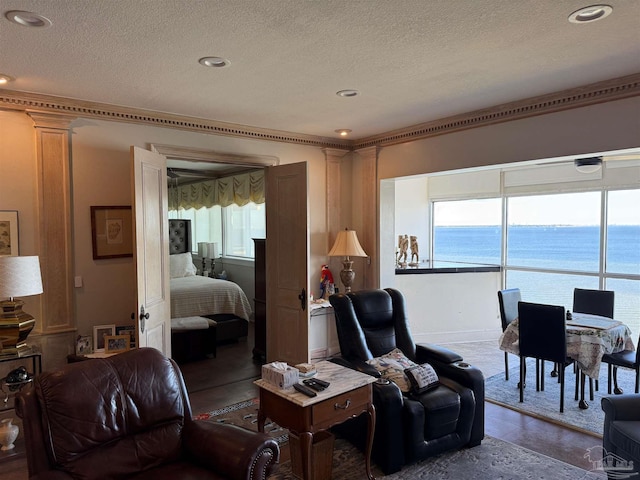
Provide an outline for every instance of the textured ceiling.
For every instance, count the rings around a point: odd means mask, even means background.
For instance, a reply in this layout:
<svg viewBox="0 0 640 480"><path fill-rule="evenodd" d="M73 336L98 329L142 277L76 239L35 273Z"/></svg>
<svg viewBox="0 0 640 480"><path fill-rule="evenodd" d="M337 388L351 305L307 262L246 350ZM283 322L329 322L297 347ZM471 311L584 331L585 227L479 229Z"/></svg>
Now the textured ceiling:
<svg viewBox="0 0 640 480"><path fill-rule="evenodd" d="M140 108L297 133L336 137L335 129L349 128L356 139L478 109L640 72L640 0L607 1L615 11L600 22L578 25L567 22L568 14L592 2L568 0L47 0L0 0L0 72L17 79L5 88ZM28 28L11 23L3 15L10 10L25 10L39 13L53 21L50 28ZM232 62L226 69L205 68L197 62L203 56L222 56ZM342 89L358 89L361 96L342 99L334 94Z"/></svg>

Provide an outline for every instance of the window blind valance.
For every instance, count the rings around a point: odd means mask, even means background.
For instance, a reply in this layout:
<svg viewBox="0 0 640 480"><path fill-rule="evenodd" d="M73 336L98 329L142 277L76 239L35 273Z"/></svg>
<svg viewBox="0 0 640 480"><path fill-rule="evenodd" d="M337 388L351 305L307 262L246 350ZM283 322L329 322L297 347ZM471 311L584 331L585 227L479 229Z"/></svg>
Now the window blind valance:
<svg viewBox="0 0 640 480"><path fill-rule="evenodd" d="M181 186L170 187L168 191L169 210L186 209L219 206L224 207L234 204L242 207L250 202L261 204L265 202L264 170L253 172Z"/></svg>

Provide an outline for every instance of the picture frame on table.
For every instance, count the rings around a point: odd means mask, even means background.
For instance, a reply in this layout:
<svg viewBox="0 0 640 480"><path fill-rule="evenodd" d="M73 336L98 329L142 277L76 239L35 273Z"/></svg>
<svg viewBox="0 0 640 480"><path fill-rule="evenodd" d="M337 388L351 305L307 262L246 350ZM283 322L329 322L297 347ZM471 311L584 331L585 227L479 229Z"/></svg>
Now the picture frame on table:
<svg viewBox="0 0 640 480"><path fill-rule="evenodd" d="M19 256L19 236L18 211L8 211L0 210L0 256Z"/></svg>
<svg viewBox="0 0 640 480"><path fill-rule="evenodd" d="M130 349L130 335L106 335L104 338L104 352L109 354L118 353L124 352Z"/></svg>
<svg viewBox="0 0 640 480"><path fill-rule="evenodd" d="M110 325L99 325L93 327L93 336L94 352L105 352L105 336L116 336L115 328L115 324Z"/></svg>
<svg viewBox="0 0 640 480"><path fill-rule="evenodd" d="M91 222L93 257L94 260L126 257L133 257L133 251L132 210L131 206L91 206Z"/></svg>
<svg viewBox="0 0 640 480"><path fill-rule="evenodd" d="M130 348L132 349L136 348L136 336L135 327L132 325L128 326L116 326L116 335L129 335L130 339Z"/></svg>
<svg viewBox="0 0 640 480"><path fill-rule="evenodd" d="M75 351L76 355L84 355L93 353L93 340L91 335L82 335L77 337Z"/></svg>

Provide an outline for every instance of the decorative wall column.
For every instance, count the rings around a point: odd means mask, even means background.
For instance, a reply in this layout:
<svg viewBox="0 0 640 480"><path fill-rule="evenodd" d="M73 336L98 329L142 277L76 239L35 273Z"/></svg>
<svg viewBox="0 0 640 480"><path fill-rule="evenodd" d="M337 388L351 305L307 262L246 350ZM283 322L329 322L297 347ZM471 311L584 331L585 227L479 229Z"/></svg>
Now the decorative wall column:
<svg viewBox="0 0 640 480"><path fill-rule="evenodd" d="M357 275L361 277L360 283L356 280L363 289L379 288L379 266L378 243L378 204L379 206L377 170L378 147L374 146L355 150L352 173L352 228L356 230L360 243L369 257L365 259L356 259L353 264L357 266Z"/></svg>
<svg viewBox="0 0 640 480"><path fill-rule="evenodd" d="M76 117L65 115L26 111L32 119L36 130L36 143L38 187L37 211L39 226L39 253L44 293L40 298L42 318L36 320L35 334L50 334L68 332L76 328L73 289L73 263L71 190L70 151L70 124Z"/></svg>
<svg viewBox="0 0 640 480"><path fill-rule="evenodd" d="M345 215L343 203L345 201L342 194L343 182L342 167L346 156L348 159L349 151L338 149L326 148L322 150L325 152L326 166L326 225L327 239L326 252L328 253L335 241L338 231L350 226L346 224L350 219ZM341 287L338 273L342 268L342 259L335 257L329 257L328 264L337 286ZM351 199L345 199L348 203Z"/></svg>

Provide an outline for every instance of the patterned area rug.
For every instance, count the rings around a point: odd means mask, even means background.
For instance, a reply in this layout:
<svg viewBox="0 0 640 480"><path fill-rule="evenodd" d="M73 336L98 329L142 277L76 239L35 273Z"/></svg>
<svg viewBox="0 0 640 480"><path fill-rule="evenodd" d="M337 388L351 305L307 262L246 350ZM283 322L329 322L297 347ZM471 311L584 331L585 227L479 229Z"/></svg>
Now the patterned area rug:
<svg viewBox="0 0 640 480"><path fill-rule="evenodd" d="M519 403L519 392L517 387L519 380L519 367L515 366L509 369L509 381L505 380L504 372L495 375L485 380L485 394L487 400L524 413L560 424L569 428L596 434L602 436L604 420L604 413L601 408L601 399L607 395L607 369L606 365L601 366L599 391L594 391L594 401L589 400L588 376L585 385L585 398L589 404L589 409L583 410L578 407L578 402L574 400L575 388L575 376L572 366L567 367L565 375L565 404L563 413L559 412L560 398L560 386L556 378L549 377L552 367L551 362L545 362L545 391L536 391L535 384L535 362L530 359L527 363L527 375L523 403ZM619 386L627 393L633 393L635 386L635 375L633 371L619 368L618 375ZM510 357L510 366L519 361L512 362Z"/></svg>
<svg viewBox="0 0 640 480"><path fill-rule="evenodd" d="M445 480L478 479L500 479L523 480L541 479L566 480L600 480L607 479L603 471L598 469L595 461L593 471L586 471L510 443L490 437L485 438L480 446L446 453L404 468L399 472L386 477L374 464L373 472L377 479L400 480L440 479ZM334 446L332 476L332 480L354 480L366 478L363 454L344 439L337 438ZM257 417L258 399L253 399L197 416L196 419L236 424L257 431ZM278 464L268 480L291 480L296 479L291 470L291 461ZM282 447L288 440L287 431L274 423L265 425L265 431L275 437Z"/></svg>

